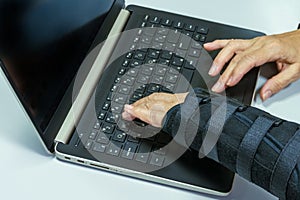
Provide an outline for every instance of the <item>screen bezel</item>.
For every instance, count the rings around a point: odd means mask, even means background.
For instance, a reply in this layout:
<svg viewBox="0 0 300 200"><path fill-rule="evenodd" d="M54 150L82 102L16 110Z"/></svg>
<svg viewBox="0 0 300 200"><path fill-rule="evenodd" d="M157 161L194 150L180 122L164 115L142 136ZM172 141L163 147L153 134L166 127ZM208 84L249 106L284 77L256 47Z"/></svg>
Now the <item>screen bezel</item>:
<svg viewBox="0 0 300 200"><path fill-rule="evenodd" d="M24 101L20 92L16 86L16 84L13 80L5 65L5 61L0 59L0 64L5 76L22 106L36 129L45 146L49 152L53 153L55 144L55 138L58 132L64 121L64 120L70 109L72 104L72 95L75 76L67 88L64 95L54 113L51 117L49 123L43 131L38 127L39 125L35 123L34 119L29 109ZM113 25L114 19L116 19L119 12L124 6L125 4L123 0L112 0L112 5L105 15L105 19L102 24L99 25L97 30L94 34L93 38L95 38L91 42L90 50L86 52L86 54L95 46L101 42L106 38L109 33L109 31ZM94 19L92 23L98 22Z"/></svg>

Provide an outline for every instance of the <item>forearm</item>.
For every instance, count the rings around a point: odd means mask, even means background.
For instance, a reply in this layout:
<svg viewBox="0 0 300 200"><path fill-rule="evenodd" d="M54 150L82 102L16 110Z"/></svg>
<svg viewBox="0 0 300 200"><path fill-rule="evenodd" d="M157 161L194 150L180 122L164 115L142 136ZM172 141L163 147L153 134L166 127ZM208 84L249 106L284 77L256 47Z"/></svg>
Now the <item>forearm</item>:
<svg viewBox="0 0 300 200"><path fill-rule="evenodd" d="M211 153L208 156L245 178L283 199L300 199L300 188L298 176L300 173L299 163L292 160L298 160L300 145L300 136L297 124L284 121L256 108L250 107L245 107L235 102L228 100L226 105L227 113L232 113L224 118L224 126L218 138L216 145L216 154ZM207 97L198 90L198 99L189 95L186 102L180 107L198 108L200 110L195 109L194 113L200 112L200 118L190 112L185 112L178 106L173 108L169 113L163 129L174 136L177 132L179 123L172 123L175 121L187 123L185 133L184 131L185 141L177 141L181 143L191 144L190 148L196 151L202 151L206 141L207 134L218 134L216 133L207 133L209 122L213 122L213 116L220 112L220 108L225 105L221 100L214 100L208 101ZM190 130L197 130L197 134L194 139ZM296 163L294 167L293 163ZM186 120L181 119L186 118Z"/></svg>

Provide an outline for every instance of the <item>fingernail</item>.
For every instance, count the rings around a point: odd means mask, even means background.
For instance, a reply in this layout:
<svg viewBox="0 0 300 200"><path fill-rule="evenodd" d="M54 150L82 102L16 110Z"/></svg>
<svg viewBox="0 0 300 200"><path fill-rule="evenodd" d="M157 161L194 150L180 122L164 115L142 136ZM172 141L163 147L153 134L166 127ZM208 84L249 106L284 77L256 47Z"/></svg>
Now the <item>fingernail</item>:
<svg viewBox="0 0 300 200"><path fill-rule="evenodd" d="M271 90L267 90L263 95L263 100L266 100L271 97L273 93L272 92Z"/></svg>
<svg viewBox="0 0 300 200"><path fill-rule="evenodd" d="M218 92L216 93L221 92L225 89L224 84L223 84L219 81L212 87L212 91L214 92Z"/></svg>
<svg viewBox="0 0 300 200"><path fill-rule="evenodd" d="M212 76L216 74L215 73L217 70L217 66L216 65L212 65L212 66L209 71L208 74Z"/></svg>
<svg viewBox="0 0 300 200"><path fill-rule="evenodd" d="M204 47L208 46L212 44L212 42L208 42L204 44Z"/></svg>
<svg viewBox="0 0 300 200"><path fill-rule="evenodd" d="M227 84L229 86L231 86L233 84L234 80L232 76L231 76L228 81Z"/></svg>

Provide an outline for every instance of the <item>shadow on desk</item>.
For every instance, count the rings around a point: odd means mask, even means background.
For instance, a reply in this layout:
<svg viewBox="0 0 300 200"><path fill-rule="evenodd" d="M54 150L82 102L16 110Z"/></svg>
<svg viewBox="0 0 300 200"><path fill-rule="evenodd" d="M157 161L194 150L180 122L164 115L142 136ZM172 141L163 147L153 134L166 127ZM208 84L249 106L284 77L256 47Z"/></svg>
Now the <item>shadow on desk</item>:
<svg viewBox="0 0 300 200"><path fill-rule="evenodd" d="M298 81L296 82L291 84L284 89L279 92L279 93L274 95L269 99L263 103L265 107L267 107L273 104L273 103L281 101L292 96L296 95L295 91L299 91L300 85L300 81ZM274 64L268 65L261 67L261 71L260 74L265 80L269 79L278 73L275 63ZM262 85L256 92L255 97L255 101L260 102L261 100L259 95L260 89L261 91Z"/></svg>

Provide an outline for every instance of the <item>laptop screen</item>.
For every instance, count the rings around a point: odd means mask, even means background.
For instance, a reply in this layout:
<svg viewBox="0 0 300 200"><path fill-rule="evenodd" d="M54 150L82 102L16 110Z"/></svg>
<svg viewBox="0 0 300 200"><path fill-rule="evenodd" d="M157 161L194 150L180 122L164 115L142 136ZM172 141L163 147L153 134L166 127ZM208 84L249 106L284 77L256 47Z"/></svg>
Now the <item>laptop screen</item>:
<svg viewBox="0 0 300 200"><path fill-rule="evenodd" d="M25 1L11 0L2 0L0 4L0 57L5 67L5 71L16 92L39 132L42 133L46 130L53 115L56 111L66 91L73 79L80 65L88 51L98 31L111 8L115 0L52 0L48 1L40 0L29 0Z"/></svg>

